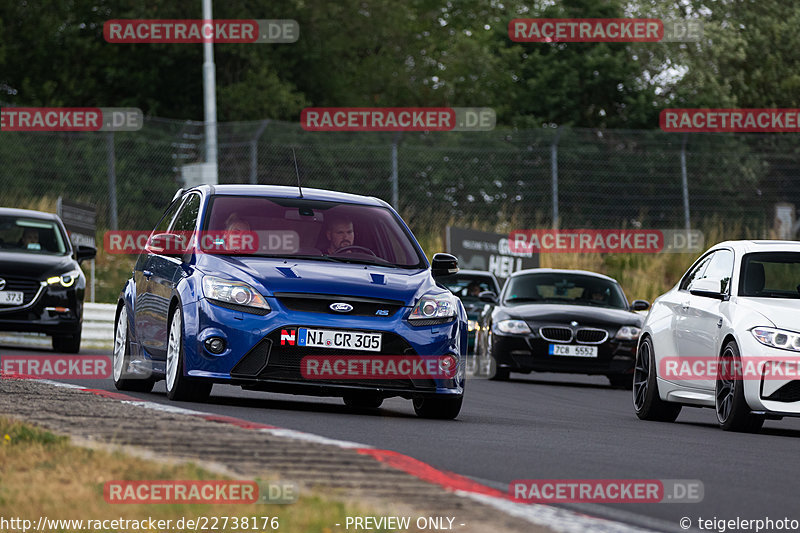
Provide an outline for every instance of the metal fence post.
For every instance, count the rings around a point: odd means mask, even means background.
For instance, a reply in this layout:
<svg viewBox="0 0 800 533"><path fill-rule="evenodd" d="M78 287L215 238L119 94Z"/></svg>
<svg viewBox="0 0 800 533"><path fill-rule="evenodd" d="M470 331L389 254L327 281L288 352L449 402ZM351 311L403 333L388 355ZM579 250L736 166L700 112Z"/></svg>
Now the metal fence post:
<svg viewBox="0 0 800 533"><path fill-rule="evenodd" d="M392 172L391 176L392 190L392 205L395 210L399 210L399 183L398 160L398 144L400 136L399 134L394 136L391 147L391 160Z"/></svg>
<svg viewBox="0 0 800 533"><path fill-rule="evenodd" d="M557 161L558 153L558 143L561 131L559 127L551 145L551 173L552 205L552 221L553 229L559 229L559 215L558 192L558 165Z"/></svg>
<svg viewBox="0 0 800 533"><path fill-rule="evenodd" d="M258 182L257 156L258 152L258 142L266 127L270 120L263 120L250 143L250 169L249 184L257 184Z"/></svg>
<svg viewBox="0 0 800 533"><path fill-rule="evenodd" d="M115 161L115 149L114 134L111 130L106 137L107 143L107 161L109 197L109 225L112 230L118 230L118 219L117 196L116 184Z"/></svg>
<svg viewBox="0 0 800 533"><path fill-rule="evenodd" d="M688 134L684 134L682 141L680 157L681 163L682 184L685 228L688 232L691 228L688 183L686 156L686 147L688 139Z"/></svg>

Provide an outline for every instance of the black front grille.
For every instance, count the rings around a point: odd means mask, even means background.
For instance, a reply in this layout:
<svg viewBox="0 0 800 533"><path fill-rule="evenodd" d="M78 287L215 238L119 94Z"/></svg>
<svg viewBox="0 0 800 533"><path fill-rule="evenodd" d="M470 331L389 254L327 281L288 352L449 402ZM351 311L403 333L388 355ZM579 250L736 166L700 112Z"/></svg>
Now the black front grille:
<svg viewBox="0 0 800 533"><path fill-rule="evenodd" d="M584 328L577 331L576 340L580 343L600 344L606 340L609 334L605 330Z"/></svg>
<svg viewBox="0 0 800 533"><path fill-rule="evenodd" d="M568 342L572 340L573 334L572 330L570 328L562 327L542 327L540 330L540 334L544 340L559 342Z"/></svg>
<svg viewBox="0 0 800 533"><path fill-rule="evenodd" d="M272 342L270 339L265 338L254 347L237 363L231 371L232 377L248 377L252 378L257 376L266 366L270 353Z"/></svg>
<svg viewBox="0 0 800 533"><path fill-rule="evenodd" d="M296 339L298 326L285 326L275 330L268 335L237 363L231 373L233 377L241 377L261 379L275 379L295 381L318 382L323 385L323 380L307 380L302 377L301 366L302 359L307 356L333 355L378 356L417 355L413 348L399 335L389 332L383 332L382 347L380 352L361 352L333 349L306 347L289 344L288 337L294 333ZM345 379L329 380L325 379L324 384L367 385L384 388L418 388L435 387L435 383L431 380L381 379L366 380L362 379ZM284 335L283 345L281 339Z"/></svg>
<svg viewBox="0 0 800 533"><path fill-rule="evenodd" d="M791 402L800 401L800 380L793 380L778 389L765 399L769 400L785 402Z"/></svg>
<svg viewBox="0 0 800 533"><path fill-rule="evenodd" d="M15 276L7 276L0 274L0 278L5 279L5 286L2 291L23 291L23 305L29 304L33 299L39 290L41 285L40 281L35 279ZM21 304L0 304L0 307L16 307Z"/></svg>
<svg viewBox="0 0 800 533"><path fill-rule="evenodd" d="M392 316L403 307L403 302L399 301L338 295L295 293L275 293L275 297L287 308L294 311L333 314L347 316ZM351 305L353 309L347 312L333 311L330 306L336 303L343 303Z"/></svg>

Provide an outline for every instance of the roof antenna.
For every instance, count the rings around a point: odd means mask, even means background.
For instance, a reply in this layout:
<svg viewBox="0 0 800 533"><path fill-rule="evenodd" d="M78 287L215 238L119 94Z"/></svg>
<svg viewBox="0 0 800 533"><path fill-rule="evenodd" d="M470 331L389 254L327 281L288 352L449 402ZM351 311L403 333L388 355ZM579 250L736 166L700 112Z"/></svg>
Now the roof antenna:
<svg viewBox="0 0 800 533"><path fill-rule="evenodd" d="M296 156L294 147L292 150L294 162L296 172L297 180L298 187L300 195L300 198L303 198L302 190L300 182L300 177L297 162Z"/></svg>

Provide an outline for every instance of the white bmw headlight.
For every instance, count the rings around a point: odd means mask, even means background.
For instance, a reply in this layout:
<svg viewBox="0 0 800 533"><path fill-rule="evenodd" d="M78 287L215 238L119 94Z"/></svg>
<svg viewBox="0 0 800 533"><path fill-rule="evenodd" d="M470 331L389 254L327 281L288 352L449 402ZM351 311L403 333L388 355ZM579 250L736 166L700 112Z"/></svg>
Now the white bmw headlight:
<svg viewBox="0 0 800 533"><path fill-rule="evenodd" d="M637 340L641 332L641 328L630 326L622 326L617 332L615 338L619 340Z"/></svg>
<svg viewBox="0 0 800 533"><path fill-rule="evenodd" d="M800 333L769 327L757 327L751 329L751 333L761 344L780 349L800 352Z"/></svg>
<svg viewBox="0 0 800 533"><path fill-rule="evenodd" d="M421 298L413 308L408 319L412 324L417 323L422 323L426 325L449 322L457 316L457 299L449 292L433 295L427 294Z"/></svg>
<svg viewBox="0 0 800 533"><path fill-rule="evenodd" d="M522 320L510 319L499 321L495 325L496 330L503 333L514 334L528 334L532 332L526 322Z"/></svg>
<svg viewBox="0 0 800 533"><path fill-rule="evenodd" d="M205 276L202 281L203 291L206 298L230 304L259 308L270 310L268 303L260 293L246 283L228 280L212 276Z"/></svg>
<svg viewBox="0 0 800 533"><path fill-rule="evenodd" d="M79 270L75 269L64 273L60 275L56 276L49 277L46 281L48 285L51 285L59 283L66 288L71 286L74 284L75 280L79 278L80 274Z"/></svg>

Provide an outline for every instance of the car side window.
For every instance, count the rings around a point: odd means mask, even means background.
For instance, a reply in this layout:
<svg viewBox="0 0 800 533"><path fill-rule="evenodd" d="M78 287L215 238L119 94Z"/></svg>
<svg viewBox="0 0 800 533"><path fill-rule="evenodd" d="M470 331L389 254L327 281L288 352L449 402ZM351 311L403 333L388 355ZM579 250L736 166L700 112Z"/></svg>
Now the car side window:
<svg viewBox="0 0 800 533"><path fill-rule="evenodd" d="M732 251L723 249L715 252L713 255L700 279L710 279L720 282L720 288L722 293L726 293L729 288L734 265L734 257Z"/></svg>
<svg viewBox="0 0 800 533"><path fill-rule="evenodd" d="M199 214L200 206L200 197L196 194L191 194L187 200L185 201L170 230L172 232L191 232L195 230L197 218Z"/></svg>
<svg viewBox="0 0 800 533"><path fill-rule="evenodd" d="M167 210L154 230L153 233L157 234L166 232L175 216L181 204L181 201L175 201Z"/></svg>
<svg viewBox="0 0 800 533"><path fill-rule="evenodd" d="M701 279L708 265L714 254L712 253L707 255L698 262L684 277L681 282L679 289L682 290L689 290L694 281Z"/></svg>

